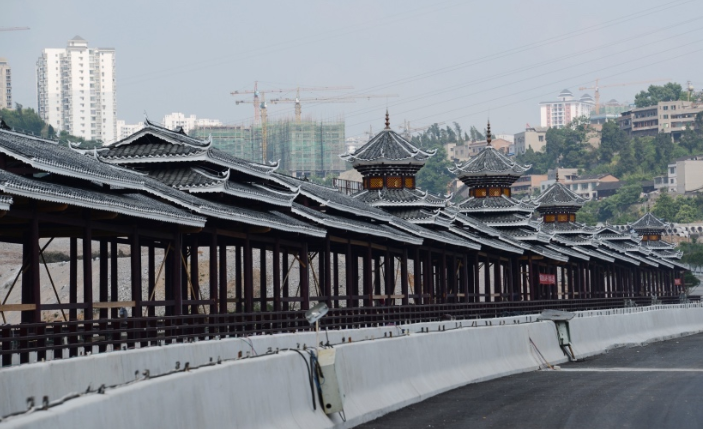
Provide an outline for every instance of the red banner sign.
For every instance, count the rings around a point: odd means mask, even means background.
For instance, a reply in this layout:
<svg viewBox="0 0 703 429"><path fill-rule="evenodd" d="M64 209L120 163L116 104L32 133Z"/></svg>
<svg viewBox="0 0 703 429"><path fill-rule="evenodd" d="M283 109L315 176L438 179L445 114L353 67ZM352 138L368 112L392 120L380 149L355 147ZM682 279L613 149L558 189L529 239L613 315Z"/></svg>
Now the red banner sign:
<svg viewBox="0 0 703 429"><path fill-rule="evenodd" d="M678 286L682 284L681 279L679 278L675 278L674 280L674 284Z"/></svg>
<svg viewBox="0 0 703 429"><path fill-rule="evenodd" d="M539 276L540 284L556 284L556 275L552 274L541 274L540 272Z"/></svg>

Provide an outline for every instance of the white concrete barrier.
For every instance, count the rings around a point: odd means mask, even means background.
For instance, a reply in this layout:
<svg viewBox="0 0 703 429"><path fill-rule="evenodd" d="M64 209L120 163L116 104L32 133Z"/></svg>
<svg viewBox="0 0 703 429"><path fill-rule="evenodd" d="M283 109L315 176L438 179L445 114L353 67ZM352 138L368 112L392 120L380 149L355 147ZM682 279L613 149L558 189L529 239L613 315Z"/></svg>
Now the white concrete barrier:
<svg viewBox="0 0 703 429"><path fill-rule="evenodd" d="M407 326L412 335L397 337L398 327L388 327L330 333L330 342L339 342L351 335L355 342L337 345L337 369L347 420L343 423L339 416L326 417L319 408L313 413L306 366L295 352L283 352L258 358L237 360L148 380L109 390L104 394L90 394L46 410L8 419L0 425L10 428L71 428L84 425L106 427L158 427L181 428L226 426L237 428L312 428L351 427L445 391L470 383L536 369L543 361L530 343L530 338L546 360L553 364L567 360L558 345L553 322L522 323L530 317L495 320L490 327L481 319L476 327L467 327L472 321L462 321L463 328L455 329L455 321ZM238 338L144 349L27 365L0 370L0 403L11 402L14 411L24 408L26 396L34 396L38 404L47 393L52 401L69 391L83 391L87 385L116 384L135 379L134 372L149 369L152 375L173 370L177 361L195 366L221 358L231 358L250 347ZM616 346L657 340L683 334L703 331L703 306L689 305L583 312L570 322L573 346L577 357L592 355ZM260 354L266 349L315 342L314 332L251 338ZM418 333L421 328L429 327L430 333ZM374 336L375 341L357 341ZM436 332L442 324L448 330Z"/></svg>

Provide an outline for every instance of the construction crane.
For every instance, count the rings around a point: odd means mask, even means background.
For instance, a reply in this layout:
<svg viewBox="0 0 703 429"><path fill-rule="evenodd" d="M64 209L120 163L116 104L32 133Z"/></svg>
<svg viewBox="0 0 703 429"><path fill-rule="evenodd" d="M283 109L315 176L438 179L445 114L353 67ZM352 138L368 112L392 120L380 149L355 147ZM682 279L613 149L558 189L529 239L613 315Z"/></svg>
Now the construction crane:
<svg viewBox="0 0 703 429"><path fill-rule="evenodd" d="M670 81L670 79L656 79L643 81L622 83L618 84L605 85L601 86L599 84L599 78L596 78L594 86L586 87L580 87L579 90L589 90L593 89L595 93L595 110L596 114L600 114L600 88L614 87L621 86L625 86L639 84L652 83L662 81Z"/></svg>
<svg viewBox="0 0 703 429"><path fill-rule="evenodd" d="M399 96L396 94L355 95L332 97L322 97L301 99L298 93L295 99L287 98L276 99L270 100L272 104L295 103L295 117L297 122L300 122L302 113L302 108L301 103L304 102L327 103L354 103L358 99L386 98Z"/></svg>
<svg viewBox="0 0 703 429"><path fill-rule="evenodd" d="M426 130L433 126L434 124L421 127L410 127L410 121L404 120L402 125L397 126L403 131L403 136L407 139L411 138L412 133ZM445 122L441 122L439 123L435 123L439 126L445 124Z"/></svg>
<svg viewBox="0 0 703 429"><path fill-rule="evenodd" d="M28 30L31 28L27 27L0 27L0 31L17 31Z"/></svg>
<svg viewBox="0 0 703 429"><path fill-rule="evenodd" d="M353 89L353 86L339 86L317 87L301 87L281 89L274 89L258 90L258 81L255 81L253 90L233 91L231 95L236 96L246 94L253 94L253 100L251 103L254 105L254 123L258 124L261 120L261 106L260 97L267 93L286 93L295 91L298 98L301 91L305 92L316 91L332 91L348 89ZM250 103L250 102L240 100L235 102L235 104Z"/></svg>

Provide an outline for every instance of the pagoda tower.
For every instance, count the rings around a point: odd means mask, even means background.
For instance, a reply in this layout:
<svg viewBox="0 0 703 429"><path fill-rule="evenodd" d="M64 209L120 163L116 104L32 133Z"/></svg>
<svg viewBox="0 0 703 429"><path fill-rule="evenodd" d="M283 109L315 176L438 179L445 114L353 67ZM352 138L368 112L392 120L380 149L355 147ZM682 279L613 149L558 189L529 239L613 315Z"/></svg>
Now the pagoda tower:
<svg viewBox="0 0 703 429"><path fill-rule="evenodd" d="M489 226L498 227L517 227L534 226L530 219L537 205L527 197L521 200L514 199L511 194L511 185L524 173L531 168L531 165L521 165L506 156L491 145L490 121L487 128L487 147L476 156L465 162L456 164L450 171L458 177L469 189L469 197L457 205L459 212L478 218Z"/></svg>
<svg viewBox="0 0 703 429"><path fill-rule="evenodd" d="M554 233L584 233L588 230L592 229L576 222L576 213L583 205L587 200L572 191L560 182L557 174L556 181L534 200L538 205L537 210L542 217L543 224L542 228L545 232Z"/></svg>
<svg viewBox="0 0 703 429"><path fill-rule="evenodd" d="M433 195L416 187L416 174L422 168L429 158L436 154L436 150L423 150L391 129L388 112L386 112L385 128L364 145L352 153L341 155L341 158L350 163L363 177L363 189L352 197L367 204L384 209L401 218L418 223L434 219L441 215L441 209L449 203L451 195L442 197Z"/></svg>

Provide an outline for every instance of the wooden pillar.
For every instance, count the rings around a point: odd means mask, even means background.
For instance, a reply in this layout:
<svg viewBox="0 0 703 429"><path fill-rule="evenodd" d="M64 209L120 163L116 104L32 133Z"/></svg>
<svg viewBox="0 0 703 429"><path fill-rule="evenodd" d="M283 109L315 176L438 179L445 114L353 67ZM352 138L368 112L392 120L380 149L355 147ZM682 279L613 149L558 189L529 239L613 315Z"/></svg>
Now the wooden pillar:
<svg viewBox="0 0 703 429"><path fill-rule="evenodd" d="M219 253L211 256L214 259L219 259L219 279L218 283L219 291L218 297L219 301L219 314L228 314L228 288L227 265L228 264L227 257L227 247L225 243L219 243ZM236 302L236 311L241 313L241 302ZM214 232L212 240L216 246L218 239ZM239 282L238 274L235 282ZM241 299L241 295L237 295L237 299ZM212 250L213 242L211 242L211 252ZM211 271L213 268L211 264Z"/></svg>
<svg viewBox="0 0 703 429"><path fill-rule="evenodd" d="M109 290L108 281L108 244L106 239L101 239L99 242L99 301L104 303L109 300L108 294ZM101 308L99 311L99 315L100 319L104 319L108 318L108 308Z"/></svg>
<svg viewBox="0 0 703 429"><path fill-rule="evenodd" d="M171 293L174 302L173 309L173 315L179 316L183 314L183 306L182 269L181 257L182 253L182 234L176 229L173 235L173 240L171 252L169 254L171 269ZM166 286L168 289L168 284Z"/></svg>
<svg viewBox="0 0 703 429"><path fill-rule="evenodd" d="M42 321L41 314L41 288L40 281L39 242L39 237L38 218L35 216L30 222L28 232L24 234L23 241L23 260L28 264L28 268L22 273L22 292L21 294L22 304L34 304L36 309L28 311L22 311L21 316L22 323L38 323Z"/></svg>
<svg viewBox="0 0 703 429"><path fill-rule="evenodd" d="M461 257L461 261L460 278L461 280L459 288L460 292L464 294L464 298L456 301L465 303L469 302L470 286L471 279L470 276L469 262L468 254L464 252Z"/></svg>
<svg viewBox="0 0 703 429"><path fill-rule="evenodd" d="M438 302L444 303L448 303L448 296L450 292L450 286L452 286L450 273L448 272L451 267L452 266L447 264L447 254L445 249L439 254L440 258L439 257L440 261L438 265L439 272L438 291L437 295L439 299L438 298Z"/></svg>
<svg viewBox="0 0 703 429"><path fill-rule="evenodd" d="M366 251L363 260L364 262L363 283L364 307L369 307L373 306L373 301L372 297L373 293L373 286L372 265L372 261L373 257L372 250L370 243L366 248Z"/></svg>
<svg viewBox="0 0 703 429"><path fill-rule="evenodd" d="M339 308L339 300L338 298L340 294L340 288L339 265L339 255L336 251L332 254L334 279L333 280L334 295L335 299L334 298L333 304L334 308Z"/></svg>
<svg viewBox="0 0 703 429"><path fill-rule="evenodd" d="M282 285L282 311L288 311L290 306L287 298L289 298L289 277L288 273L289 261L289 257L287 248L283 249L281 261L283 265L283 269L284 271L283 275L284 277ZM349 275L349 273L346 274Z"/></svg>
<svg viewBox="0 0 703 429"><path fill-rule="evenodd" d="M417 297L413 300L417 304L423 304L422 294L423 289L422 270L422 266L421 255L419 247L415 247L413 263L414 263L414 293Z"/></svg>
<svg viewBox="0 0 703 429"><path fill-rule="evenodd" d="M387 248L384 257L385 274L384 279L385 286L384 294L388 296L385 301L385 305L391 305L392 300L391 295L393 295L395 287L395 278L394 260L389 250Z"/></svg>
<svg viewBox="0 0 703 429"><path fill-rule="evenodd" d="M353 289L352 285L356 278L356 274L352 272L354 266L353 261L352 250L350 240L345 245L345 288L347 296L353 295ZM346 307L355 307L354 300L352 299L347 299L345 303Z"/></svg>
<svg viewBox="0 0 703 429"><path fill-rule="evenodd" d="M484 302L491 302L492 300L490 273L490 260L487 255L484 262L484 295L485 293Z"/></svg>
<svg viewBox="0 0 703 429"><path fill-rule="evenodd" d="M260 307L260 311L264 312L268 310L267 303L267 254L266 247L263 243L259 252L260 277L259 281L260 285L260 297L259 301Z"/></svg>
<svg viewBox="0 0 703 429"><path fill-rule="evenodd" d="M69 240L69 304L77 304L77 266L78 262L77 245L77 238L71 237ZM77 309L73 308L69 310L69 320L73 321L77 320ZM116 317L117 308L114 311L113 317ZM113 252L113 258L116 258L116 252Z"/></svg>
<svg viewBox="0 0 703 429"><path fill-rule="evenodd" d="M502 262L500 258L501 257L497 257L494 263L494 273L495 293L499 295L495 301L502 301L503 297L502 296L504 292L503 288L502 275L501 270L502 272Z"/></svg>
<svg viewBox="0 0 703 429"><path fill-rule="evenodd" d="M209 312L214 315L218 313L218 307L217 303L218 297L218 254L217 256L218 238L216 232L210 234L209 253L209 295L210 301Z"/></svg>
<svg viewBox="0 0 703 429"><path fill-rule="evenodd" d="M243 272L242 263L242 245L235 245L235 297L236 301L235 306L235 311L238 313L242 313L245 307L244 298ZM225 297L227 297L227 289L228 291L226 272L227 274L227 268L225 263L224 271L225 281L225 286L219 285L222 291L224 287ZM221 245L220 252L226 253L227 250L226 245ZM222 265L219 270L223 270Z"/></svg>
<svg viewBox="0 0 703 429"><path fill-rule="evenodd" d="M537 272L537 268L531 255L528 256L529 272L529 296L531 301L534 301L538 299L537 294L536 287L536 283L540 280Z"/></svg>
<svg viewBox="0 0 703 429"><path fill-rule="evenodd" d="M83 252L83 275L84 297L85 308L84 311L84 320L93 320L93 295L92 272L92 231L90 223L90 211L85 209L84 216L86 223L83 232L82 248Z"/></svg>
<svg viewBox="0 0 703 429"><path fill-rule="evenodd" d="M404 246L402 250L401 259L401 271L400 273L401 277L400 281L401 285L401 293L403 296L402 301L402 305L409 305L408 264L408 252L407 247Z"/></svg>
<svg viewBox="0 0 703 429"><path fill-rule="evenodd" d="M433 281L434 271L432 261L432 252L428 249L425 253L425 260L423 266L424 281L423 282L423 295L428 295L426 298L423 296L423 302L427 304L434 304L434 286Z"/></svg>
<svg viewBox="0 0 703 429"><path fill-rule="evenodd" d="M155 300L156 276L155 248L155 247L153 242L148 245L148 296L151 301ZM147 312L148 317L154 317L156 314L155 310L155 306L149 305Z"/></svg>
<svg viewBox="0 0 703 429"><path fill-rule="evenodd" d="M201 299L199 279L199 251L198 234L191 234L190 255L190 275L193 298L191 299L197 300ZM198 314L200 307L198 304L191 304L191 314Z"/></svg>
<svg viewBox="0 0 703 429"><path fill-rule="evenodd" d="M474 283L472 293L473 294L471 302L480 302L480 294L479 296L480 288L480 278L479 257L478 252L475 252L473 260L473 272L474 276L473 281Z"/></svg>
<svg viewBox="0 0 703 429"><path fill-rule="evenodd" d="M279 240L280 239L276 238L273 249L273 258L272 262L273 268L273 310L276 312L281 311L282 308L281 303L281 270L280 249L280 245Z"/></svg>
<svg viewBox="0 0 703 429"><path fill-rule="evenodd" d="M301 300L301 310L307 310L310 308L309 271L308 245L307 241L303 241L301 246L300 257L301 262L300 265L300 279L301 288L300 286Z"/></svg>
<svg viewBox="0 0 703 429"><path fill-rule="evenodd" d="M141 266L141 249L139 241L139 238L136 227L130 237L130 249L131 297L135 304L132 310L132 317L142 317L142 289Z"/></svg>
<svg viewBox="0 0 703 429"><path fill-rule="evenodd" d="M325 300L328 306L328 307L332 308L332 268L331 259L333 255L331 251L331 242L328 234L324 240L324 250L322 254L324 258L322 261L322 267L320 271L324 278L322 282L324 291L323 293L326 297Z"/></svg>
<svg viewBox="0 0 703 429"><path fill-rule="evenodd" d="M110 301L114 302L118 302L119 300L118 255L118 248L116 238L110 241ZM114 307L111 311L111 317L116 319L119 315L119 309ZM73 251L76 251L77 247L77 240L73 237L71 244ZM73 264L73 270L76 270L75 258L71 257ZM76 287L74 279L74 288Z"/></svg>
<svg viewBox="0 0 703 429"><path fill-rule="evenodd" d="M246 235L243 253L244 288L244 298L245 306L244 311L248 313L253 312L253 260L252 249L249 234Z"/></svg>

